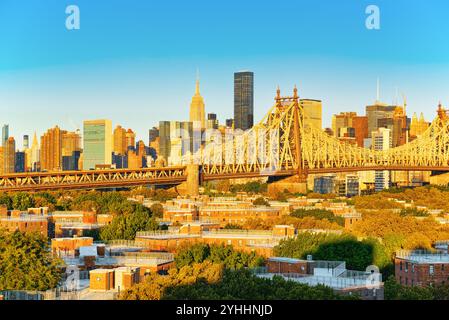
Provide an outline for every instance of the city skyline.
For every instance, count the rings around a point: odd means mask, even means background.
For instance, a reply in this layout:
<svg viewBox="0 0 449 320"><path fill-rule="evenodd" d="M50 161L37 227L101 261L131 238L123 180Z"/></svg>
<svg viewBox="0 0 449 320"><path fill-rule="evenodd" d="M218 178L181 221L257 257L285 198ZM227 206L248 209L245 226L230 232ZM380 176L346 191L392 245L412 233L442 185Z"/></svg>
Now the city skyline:
<svg viewBox="0 0 449 320"><path fill-rule="evenodd" d="M275 5L263 1L255 8L249 2L238 7L234 1L221 8L219 16L208 2L201 1L191 4L140 3L132 8L124 6L123 1L109 1L105 11L102 5L80 0L76 2L81 11L81 30L71 31L65 29L65 4L50 0L44 8L32 3L24 6L18 1L5 1L0 7L0 36L4 49L0 54L0 110L7 115L1 122L10 124L10 135L15 137L20 148L23 134L33 135L35 127L39 136L56 124L69 131L82 128L82 120L108 118L114 123L133 128L138 138L146 140L148 130L162 120L188 120L190 100L194 91L196 68L201 71L201 85L207 113L216 113L221 122L233 116L233 73L242 70L250 70L255 73L254 122L258 122L273 102L276 86L288 93L296 83L302 98L323 100L323 127L330 127L331 115L343 111L353 111L363 114L365 106L375 101L377 77L381 79L381 101L392 103L397 93L407 95L408 114L424 111L426 119L433 119L439 100L446 106L449 98L446 88L449 83L448 45L442 32L448 23L444 17L448 3L436 0L432 7L421 4L409 6L406 1L378 1L382 19L381 30L373 31L365 28L367 1L349 1L343 4L327 3L324 7L320 4L286 1ZM281 25L265 24L277 12L296 12L297 19L285 19ZM170 12L173 23L169 28L155 12ZM210 28L201 28L206 23Z"/></svg>

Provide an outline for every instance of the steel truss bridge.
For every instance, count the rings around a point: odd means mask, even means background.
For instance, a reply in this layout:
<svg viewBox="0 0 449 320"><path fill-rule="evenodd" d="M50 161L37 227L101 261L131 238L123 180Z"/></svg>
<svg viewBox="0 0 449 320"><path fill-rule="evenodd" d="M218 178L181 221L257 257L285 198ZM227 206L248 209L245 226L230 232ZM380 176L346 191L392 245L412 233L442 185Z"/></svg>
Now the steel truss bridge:
<svg viewBox="0 0 449 320"><path fill-rule="evenodd" d="M402 146L382 151L362 148L341 141L319 129L306 124L307 119L299 100L298 92L295 86L292 96L282 97L278 88L274 105L260 122L247 132L219 143L215 142L208 143L196 153L183 158L180 166L146 168L140 169L119 169L80 171L44 172L9 174L0 177L0 191L31 191L90 188L94 189L127 187L143 185L176 185L188 180L188 165L193 163L199 166L199 182L211 180L261 177L266 176L297 176L299 181L305 181L308 174L318 174L380 170L397 171L430 171L449 172L449 115L440 105L438 109L437 116L427 130L419 138Z"/></svg>

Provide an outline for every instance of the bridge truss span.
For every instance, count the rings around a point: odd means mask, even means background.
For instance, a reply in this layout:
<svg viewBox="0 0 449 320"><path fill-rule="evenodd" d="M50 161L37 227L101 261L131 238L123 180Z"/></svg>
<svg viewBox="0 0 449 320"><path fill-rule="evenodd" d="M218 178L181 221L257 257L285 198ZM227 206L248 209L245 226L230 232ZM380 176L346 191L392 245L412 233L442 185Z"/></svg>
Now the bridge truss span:
<svg viewBox="0 0 449 320"><path fill-rule="evenodd" d="M176 167L150 168L138 169L102 170L78 171L48 172L10 174L0 177L0 191L27 191L46 190L69 189L107 188L116 187L126 187L138 185L153 184L179 184L186 180L186 168L182 166Z"/></svg>

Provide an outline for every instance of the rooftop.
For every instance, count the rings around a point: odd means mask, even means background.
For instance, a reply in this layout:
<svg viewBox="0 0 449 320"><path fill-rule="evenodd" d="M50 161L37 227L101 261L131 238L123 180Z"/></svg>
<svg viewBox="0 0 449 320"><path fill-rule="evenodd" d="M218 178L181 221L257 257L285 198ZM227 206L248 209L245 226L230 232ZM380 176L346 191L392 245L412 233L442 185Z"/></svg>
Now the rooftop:
<svg viewBox="0 0 449 320"><path fill-rule="evenodd" d="M421 264L444 263L449 263L449 254L445 252L432 252L424 250L420 250L410 251L402 250L396 253L396 258L407 260L414 263Z"/></svg>

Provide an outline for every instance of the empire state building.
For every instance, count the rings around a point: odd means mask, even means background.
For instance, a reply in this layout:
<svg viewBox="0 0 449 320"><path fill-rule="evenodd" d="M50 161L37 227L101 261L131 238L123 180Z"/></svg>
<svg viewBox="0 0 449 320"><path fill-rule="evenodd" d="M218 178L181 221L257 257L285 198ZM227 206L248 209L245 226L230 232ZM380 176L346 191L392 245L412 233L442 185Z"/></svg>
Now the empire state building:
<svg viewBox="0 0 449 320"><path fill-rule="evenodd" d="M205 127L205 104L203 98L200 94L199 85L199 79L197 79L196 82L196 89L190 105L190 122L192 122L194 128L199 128L204 129Z"/></svg>

